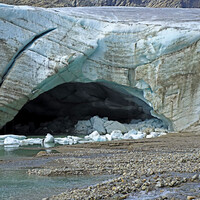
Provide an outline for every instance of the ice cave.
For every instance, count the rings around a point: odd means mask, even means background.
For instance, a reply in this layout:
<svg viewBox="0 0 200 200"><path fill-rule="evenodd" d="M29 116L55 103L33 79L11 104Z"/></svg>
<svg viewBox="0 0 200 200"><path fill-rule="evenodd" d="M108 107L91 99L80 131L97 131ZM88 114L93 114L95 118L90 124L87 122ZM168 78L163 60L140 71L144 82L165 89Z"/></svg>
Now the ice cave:
<svg viewBox="0 0 200 200"><path fill-rule="evenodd" d="M158 12L153 8L68 8L36 8L15 6L0 4L0 42L0 129L9 121L11 129L17 129L22 133L33 132L42 126L49 126L48 122L55 121L51 126L61 127L55 124L60 124L65 116L71 124L65 126L70 126L80 120L86 120L93 116L107 117L111 120L128 123L132 119L139 118L143 120L151 118L151 114L164 122L170 130L179 131L195 131L200 130L199 104L200 86L200 58L199 9L177 9L177 13L172 9L167 9L167 12ZM8 124L2 131L8 133Z"/></svg>
<svg viewBox="0 0 200 200"><path fill-rule="evenodd" d="M75 124L80 120L87 120L94 116L106 117L110 120L118 121L122 123L130 123L132 119L144 121L144 120L154 118L151 114L152 109L147 103L135 96L123 93L114 89L109 84L96 82L88 83L72 82L62 84L48 91L43 93L36 98L26 103L12 121L6 124L1 131L1 133L8 134L8 133L23 134L45 134L49 132L56 134L64 133L72 131Z"/></svg>

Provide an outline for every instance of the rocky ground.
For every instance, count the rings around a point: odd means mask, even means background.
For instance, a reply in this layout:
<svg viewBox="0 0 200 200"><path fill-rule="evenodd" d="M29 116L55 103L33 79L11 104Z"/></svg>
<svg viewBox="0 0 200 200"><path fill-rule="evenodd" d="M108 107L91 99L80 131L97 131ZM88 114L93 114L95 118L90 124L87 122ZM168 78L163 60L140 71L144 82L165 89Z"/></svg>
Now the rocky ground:
<svg viewBox="0 0 200 200"><path fill-rule="evenodd" d="M65 175L63 176L74 175L114 175L114 178L90 187L68 190L62 194L48 198L52 200L57 199L61 200L64 199L141 199L141 196L149 195L154 191L154 197L145 199L200 199L200 133L171 133L158 138L135 140L125 140L106 142L92 143L70 146L60 146L55 149L60 157L44 164L41 168L29 169L28 173L39 175L50 176ZM55 156L55 154L47 154L44 152L39 152L36 158L47 156Z"/></svg>
<svg viewBox="0 0 200 200"><path fill-rule="evenodd" d="M199 0L139 0L141 1L135 0L85 0L56 0L50 1L44 0L46 1L34 0L36 1L28 0L0 0L0 2L9 4L20 5L28 5L44 7L69 7L90 6L130 6L139 7L137 6L144 7L183 7L183 8L187 7L191 8L196 7L200 7L200 3Z"/></svg>

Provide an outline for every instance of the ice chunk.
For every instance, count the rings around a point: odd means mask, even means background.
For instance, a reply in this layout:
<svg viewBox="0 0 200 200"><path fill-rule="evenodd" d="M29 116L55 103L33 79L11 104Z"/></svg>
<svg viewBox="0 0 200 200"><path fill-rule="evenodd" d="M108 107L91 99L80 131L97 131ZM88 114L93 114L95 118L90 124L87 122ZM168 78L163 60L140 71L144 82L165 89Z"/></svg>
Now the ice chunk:
<svg viewBox="0 0 200 200"><path fill-rule="evenodd" d="M54 137L50 134L48 133L45 138L44 141L44 143L54 143L55 142Z"/></svg>
<svg viewBox="0 0 200 200"><path fill-rule="evenodd" d="M134 129L131 130L127 133L124 134L123 139L133 139L134 136L137 135L138 132Z"/></svg>
<svg viewBox="0 0 200 200"><path fill-rule="evenodd" d="M88 136L91 138L97 136L101 135L97 132L99 131L94 131Z"/></svg>
<svg viewBox="0 0 200 200"><path fill-rule="evenodd" d="M72 145L76 143L73 139L69 139L68 137L68 144L71 145Z"/></svg>
<svg viewBox="0 0 200 200"><path fill-rule="evenodd" d="M151 132L150 134L145 137L148 138L153 138L158 137L159 133L157 132Z"/></svg>
<svg viewBox="0 0 200 200"><path fill-rule="evenodd" d="M20 146L32 145L39 144L41 145L42 143L42 139L40 138L30 138L26 139L20 141Z"/></svg>
<svg viewBox="0 0 200 200"><path fill-rule="evenodd" d="M159 137L162 136L166 135L168 134L164 132L160 132Z"/></svg>
<svg viewBox="0 0 200 200"><path fill-rule="evenodd" d="M145 137L148 138L152 138L159 137L167 134L164 132L151 132L150 134Z"/></svg>
<svg viewBox="0 0 200 200"><path fill-rule="evenodd" d="M146 134L147 133L145 133L138 131L137 135L133 135L132 138L133 139L141 139L145 138Z"/></svg>
<svg viewBox="0 0 200 200"><path fill-rule="evenodd" d="M115 130L111 132L111 138L114 139L123 139L123 135L121 131L122 130Z"/></svg>
<svg viewBox="0 0 200 200"><path fill-rule="evenodd" d="M146 135L147 134L133 129L128 132L129 133L124 134L123 139L141 139L145 137Z"/></svg>
<svg viewBox="0 0 200 200"><path fill-rule="evenodd" d="M18 144L14 144L10 145L4 145L4 150L8 152L16 150L20 147L19 146Z"/></svg>
<svg viewBox="0 0 200 200"><path fill-rule="evenodd" d="M106 134L105 136L109 142L110 140L111 142L112 138L110 134Z"/></svg>
<svg viewBox="0 0 200 200"><path fill-rule="evenodd" d="M69 139L66 137L62 138L55 138L55 143L64 145L65 144L69 144Z"/></svg>
<svg viewBox="0 0 200 200"><path fill-rule="evenodd" d="M72 139L78 141L82 139L82 138L75 136L67 136L67 138Z"/></svg>
<svg viewBox="0 0 200 200"><path fill-rule="evenodd" d="M46 148L50 148L55 146L55 143L44 143L44 147ZM48 150L48 152L49 152L49 151Z"/></svg>
<svg viewBox="0 0 200 200"><path fill-rule="evenodd" d="M19 145L20 141L17 139L15 139L11 137L6 137L4 141L4 145L17 145L15 144Z"/></svg>
<svg viewBox="0 0 200 200"><path fill-rule="evenodd" d="M100 142L107 141L107 137L105 136L96 136L98 137L94 137L93 140L97 142Z"/></svg>
<svg viewBox="0 0 200 200"><path fill-rule="evenodd" d="M90 135L86 136L85 137L86 140L91 140L96 142L100 142L108 140L107 139L107 137L99 134L98 131L93 131Z"/></svg>
<svg viewBox="0 0 200 200"><path fill-rule="evenodd" d="M8 135L0 135L0 140L3 140L7 138L7 137L16 139L21 140L26 139L26 136L20 135L15 135L12 134Z"/></svg>
<svg viewBox="0 0 200 200"><path fill-rule="evenodd" d="M55 143L65 145L70 145L77 144L80 139L81 141L81 138L73 136L66 136L68 137L60 138L55 138Z"/></svg>

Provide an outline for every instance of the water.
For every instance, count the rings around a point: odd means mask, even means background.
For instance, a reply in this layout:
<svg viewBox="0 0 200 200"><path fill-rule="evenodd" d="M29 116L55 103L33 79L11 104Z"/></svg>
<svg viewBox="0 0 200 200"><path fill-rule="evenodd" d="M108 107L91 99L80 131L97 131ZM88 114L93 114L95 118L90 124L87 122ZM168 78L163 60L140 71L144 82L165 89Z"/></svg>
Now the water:
<svg viewBox="0 0 200 200"><path fill-rule="evenodd" d="M59 156L49 157L50 158L45 157L30 159L31 157L36 155L40 151L45 149L40 146L35 145L33 146L14 148L8 148L4 149L4 147L0 145L0 200L37 200L41 199L45 197L49 197L60 193L66 191L66 189L83 187L96 184L99 182L105 181L112 177L106 176L83 176L51 177L46 177L26 174L28 168L36 167L37 168L51 160L59 158Z"/></svg>
<svg viewBox="0 0 200 200"><path fill-rule="evenodd" d="M13 159L17 159L25 157L31 157L36 155L39 151L43 150L45 149L40 147L42 146L38 145L33 145L35 146L25 147L16 147L12 146L4 148L4 146L0 146L0 159L2 160Z"/></svg>
<svg viewBox="0 0 200 200"><path fill-rule="evenodd" d="M161 198L162 199L187 199L187 196L199 196L200 192L200 182L198 181L194 182L187 182L175 187L172 187L158 188L152 191L147 192L145 191L137 192L134 194L128 197L126 200L152 200ZM193 174L195 173L186 173L172 172L167 174L168 177L179 177L184 178L182 177L187 177L188 179L195 175Z"/></svg>
<svg viewBox="0 0 200 200"><path fill-rule="evenodd" d="M158 190L156 190L149 192L142 191L134 195L127 198L126 200L153 200L157 198L173 199L186 199L188 195L189 196L198 196L200 192L200 183L186 183L178 187L168 188L161 188Z"/></svg>
<svg viewBox="0 0 200 200"><path fill-rule="evenodd" d="M0 199L3 200L37 200L41 199L45 197L49 197L59 193L63 192L67 189L78 187L82 187L93 184L97 184L99 181L103 181L107 179L108 179L108 177L102 176L97 176L89 177L85 176L81 177L41 177L32 175L28 175L25 170L7 170L9 171L3 170L5 171L0 171L0 178L1 176L0 185Z"/></svg>

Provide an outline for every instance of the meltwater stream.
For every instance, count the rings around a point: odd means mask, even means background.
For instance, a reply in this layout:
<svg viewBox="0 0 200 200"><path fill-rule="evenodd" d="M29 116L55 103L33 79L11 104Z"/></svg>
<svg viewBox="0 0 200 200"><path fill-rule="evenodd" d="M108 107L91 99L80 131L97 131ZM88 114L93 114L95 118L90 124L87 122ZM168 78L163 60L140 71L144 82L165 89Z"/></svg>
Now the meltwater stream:
<svg viewBox="0 0 200 200"><path fill-rule="evenodd" d="M102 181L108 180L110 178L107 176L83 176L51 177L47 177L32 175L27 174L27 168L34 167L38 167L50 160L46 158L30 159L30 156L36 155L42 148L38 146L28 147L20 147L17 149L9 149L5 150L1 145L0 147L0 200L40 200L43 198L52 196L58 194L67 190L71 188L80 187L79 188L95 184ZM54 160L59 157L55 157Z"/></svg>

